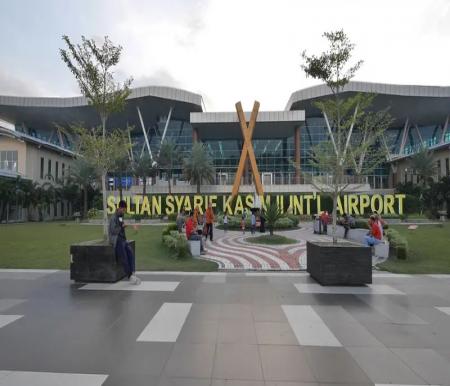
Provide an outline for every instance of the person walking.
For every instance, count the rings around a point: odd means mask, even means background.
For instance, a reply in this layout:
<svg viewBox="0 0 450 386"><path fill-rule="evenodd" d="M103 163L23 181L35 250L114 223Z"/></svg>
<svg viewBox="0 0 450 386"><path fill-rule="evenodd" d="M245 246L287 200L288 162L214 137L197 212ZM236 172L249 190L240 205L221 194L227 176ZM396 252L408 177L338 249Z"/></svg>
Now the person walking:
<svg viewBox="0 0 450 386"><path fill-rule="evenodd" d="M212 243L213 239L213 225L215 218L211 202L208 205L208 209L207 207L205 215L206 229L206 239L208 235L210 236L210 240Z"/></svg>
<svg viewBox="0 0 450 386"><path fill-rule="evenodd" d="M126 274L131 284L138 285L142 282L135 274L135 256L126 239L125 229L127 226L124 222L124 215L126 211L127 204L123 199L119 203L115 213L110 220L108 230L110 242L114 249L116 256L121 260Z"/></svg>

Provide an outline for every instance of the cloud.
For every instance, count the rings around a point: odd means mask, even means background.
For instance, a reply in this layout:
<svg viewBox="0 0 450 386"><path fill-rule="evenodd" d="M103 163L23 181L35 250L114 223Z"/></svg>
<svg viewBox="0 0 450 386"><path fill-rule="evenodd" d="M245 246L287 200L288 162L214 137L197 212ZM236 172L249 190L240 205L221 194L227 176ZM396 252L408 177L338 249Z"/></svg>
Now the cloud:
<svg viewBox="0 0 450 386"><path fill-rule="evenodd" d="M153 86L166 86L178 88L180 87L180 82L175 79L168 71L163 69L159 69L152 74L148 76L144 75L137 78L133 80L132 87Z"/></svg>
<svg viewBox="0 0 450 386"><path fill-rule="evenodd" d="M39 84L35 81L24 77L19 77L18 75L4 69L0 67L0 95L21 96L42 96L46 95L47 90L43 86Z"/></svg>
<svg viewBox="0 0 450 386"><path fill-rule="evenodd" d="M343 28L356 45L354 57L365 61L355 80L392 83L450 85L450 51L444 48L448 47L450 7L448 0L381 0L375 1L345 0L345 4L331 0L317 2L294 0L178 0L164 2L153 0L117 0L110 8L106 2L93 2L97 5L87 14L82 7L74 11L83 16L92 36L109 35L112 41L123 46L123 53L117 73L119 79L134 77L133 86L156 84L182 88L202 95L208 111L232 111L236 101L241 100L245 109L250 109L254 100L260 100L263 111L283 109L292 92L320 82L305 76L301 69L301 51L306 50L310 53L319 53L326 48L322 32ZM0 89L12 89L16 94L31 93L42 95L50 89L57 90L47 95L67 95L73 93L76 85L67 70L64 74L70 81L39 73L32 75L35 67L30 60L28 77L35 80L31 82L12 68L7 77L13 77L12 85L0 77ZM25 46L21 41L28 31L23 27L7 39L17 39L16 46ZM52 30L47 40L43 39L42 44L65 31ZM87 33L77 24L79 31L71 31L72 36ZM48 67L62 66L60 62L49 62ZM49 29L54 25L47 20L41 20ZM108 20L106 24L95 20ZM48 55L41 60L50 60Z"/></svg>

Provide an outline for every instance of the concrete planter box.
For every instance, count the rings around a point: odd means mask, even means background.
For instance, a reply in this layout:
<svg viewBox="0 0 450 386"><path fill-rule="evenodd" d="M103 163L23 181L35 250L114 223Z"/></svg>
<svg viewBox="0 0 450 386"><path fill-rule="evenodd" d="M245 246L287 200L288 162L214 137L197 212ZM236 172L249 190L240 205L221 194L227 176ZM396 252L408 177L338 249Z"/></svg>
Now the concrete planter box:
<svg viewBox="0 0 450 386"><path fill-rule="evenodd" d="M337 244L330 242L307 242L307 270L314 279L322 285L362 285L372 283L372 263L371 248L348 242L341 242Z"/></svg>
<svg viewBox="0 0 450 386"><path fill-rule="evenodd" d="M76 244L72 244L70 247L71 262L70 267L70 279L79 282L116 282L122 279L126 276L122 262L117 260L115 254L113 247L103 241L97 240ZM135 241L127 241L133 251L135 251Z"/></svg>

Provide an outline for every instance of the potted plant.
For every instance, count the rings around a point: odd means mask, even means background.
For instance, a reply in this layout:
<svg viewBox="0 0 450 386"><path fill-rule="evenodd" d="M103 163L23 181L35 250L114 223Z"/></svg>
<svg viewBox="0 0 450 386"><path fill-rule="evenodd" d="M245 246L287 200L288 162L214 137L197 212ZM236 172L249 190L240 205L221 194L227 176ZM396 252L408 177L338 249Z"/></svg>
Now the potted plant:
<svg viewBox="0 0 450 386"><path fill-rule="evenodd" d="M78 135L78 153L85 161L95 169L96 174L100 176L102 189L102 212L103 239L70 245L71 263L71 279L78 281L104 281L108 282L120 280L124 275L123 266L115 259L115 252L109 242L108 235L107 200L107 189L106 184L107 174L117 166L118 162L128 155L131 146L123 130L107 130L106 126L108 118L112 113L122 110L130 93L131 78L120 84L114 80L113 67L117 65L121 55L122 47L114 45L106 36L101 46L93 39L86 39L83 35L81 44L73 44L67 35L62 37L68 49L60 49L61 58L75 76L81 91L87 101L98 113L100 126L92 128L74 127ZM134 248L133 242L130 248Z"/></svg>
<svg viewBox="0 0 450 386"><path fill-rule="evenodd" d="M391 125L392 119L386 110L375 112L369 109L375 95L357 93L353 95L343 95L345 88L362 64L362 60L349 65L354 47L343 30L323 34L329 43L329 49L318 56L314 55L308 56L305 51L301 54L304 61L302 68L307 76L322 80L331 90L331 97L314 102L314 106L322 112L329 140L311 148L312 167L318 175L310 178L310 182L318 191L331 195L333 200L332 223L332 242L307 242L307 271L322 285L351 285L368 283L372 281L371 273L372 265L370 248L361 245L338 241L336 236L337 206L338 197L346 190L350 183L358 183L378 165L386 159L387 145L382 133ZM321 180L320 176L327 177Z"/></svg>

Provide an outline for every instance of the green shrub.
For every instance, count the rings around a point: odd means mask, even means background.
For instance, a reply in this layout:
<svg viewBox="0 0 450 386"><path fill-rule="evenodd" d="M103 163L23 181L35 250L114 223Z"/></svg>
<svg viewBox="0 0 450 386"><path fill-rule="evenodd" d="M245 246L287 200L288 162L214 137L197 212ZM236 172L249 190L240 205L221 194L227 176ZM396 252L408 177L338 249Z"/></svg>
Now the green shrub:
<svg viewBox="0 0 450 386"><path fill-rule="evenodd" d="M421 200L417 196L409 194L406 194L405 198L404 207L404 213L407 214L417 213L421 211L422 207Z"/></svg>
<svg viewBox="0 0 450 386"><path fill-rule="evenodd" d="M99 216L100 211L99 210L95 208L92 208L87 211L87 216L89 219L93 219Z"/></svg>
<svg viewBox="0 0 450 386"><path fill-rule="evenodd" d="M178 228L176 224L174 223L169 223L164 229L162 232L162 236L164 239L164 236L168 235L173 231L177 231L178 233Z"/></svg>
<svg viewBox="0 0 450 386"><path fill-rule="evenodd" d="M292 226L296 227L296 225L297 227L300 220L299 216L291 214L288 214L287 217L292 222Z"/></svg>
<svg viewBox="0 0 450 386"><path fill-rule="evenodd" d="M396 253L396 257L399 259L405 259L407 258L408 250L408 241L397 231L393 229L386 229L385 234L388 239L390 246L390 247L394 249Z"/></svg>
<svg viewBox="0 0 450 386"><path fill-rule="evenodd" d="M138 214L134 214L133 217L134 220L138 222L142 220L141 219L144 217L142 215Z"/></svg>
<svg viewBox="0 0 450 386"><path fill-rule="evenodd" d="M176 221L177 215L177 213L171 213L173 214L169 214L168 217L168 221L172 221L170 222Z"/></svg>
<svg viewBox="0 0 450 386"><path fill-rule="evenodd" d="M368 229L368 223L366 219L355 219L354 226L354 228L357 228Z"/></svg>
<svg viewBox="0 0 450 386"><path fill-rule="evenodd" d="M293 224L292 220L288 217L282 217L275 221L274 228L277 229L287 229L295 227L296 225ZM298 224L298 221L297 222Z"/></svg>
<svg viewBox="0 0 450 386"><path fill-rule="evenodd" d="M183 234L178 233L178 231L172 231L167 234L163 236L163 242L170 250L174 251L176 258L182 258L186 257L190 255L190 250L188 242Z"/></svg>

